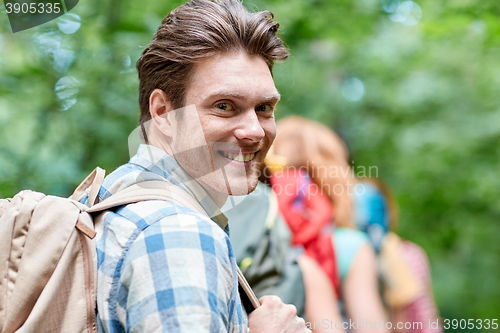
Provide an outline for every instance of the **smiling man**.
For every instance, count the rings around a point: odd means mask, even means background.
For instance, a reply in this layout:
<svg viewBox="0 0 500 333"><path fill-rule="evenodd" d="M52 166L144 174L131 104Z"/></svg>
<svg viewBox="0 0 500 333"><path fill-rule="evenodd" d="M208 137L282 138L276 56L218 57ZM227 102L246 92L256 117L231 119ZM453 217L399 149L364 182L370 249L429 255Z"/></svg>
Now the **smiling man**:
<svg viewBox="0 0 500 333"><path fill-rule="evenodd" d="M100 332L249 332L308 332L302 319L297 319L295 308L272 296L260 298L261 306L247 316L238 291L237 265L228 235L227 220L220 210L229 195L243 195L255 190L260 166L276 135L274 111L280 97L271 74L273 62L287 58L288 52L276 34L278 26L269 12L250 13L236 0L219 1L193 0L173 10L162 22L157 32L137 63L139 77L140 129L144 142L128 163L118 168L106 178L99 192L99 200L104 200L126 188L153 180L172 183L197 203L203 213L175 201L143 201L116 208L105 213L98 239L98 290L97 294L98 328Z"/></svg>

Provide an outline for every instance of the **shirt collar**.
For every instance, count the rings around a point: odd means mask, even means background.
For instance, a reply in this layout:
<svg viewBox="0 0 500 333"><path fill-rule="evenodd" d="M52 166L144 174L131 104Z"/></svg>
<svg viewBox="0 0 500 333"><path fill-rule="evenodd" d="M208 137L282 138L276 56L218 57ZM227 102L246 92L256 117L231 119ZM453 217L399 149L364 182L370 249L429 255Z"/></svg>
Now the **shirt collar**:
<svg viewBox="0 0 500 333"><path fill-rule="evenodd" d="M160 149L151 145L141 144L138 149L137 154L131 158L130 163L140 166L166 179L175 185L180 187L193 196L199 203L211 219L228 233L228 218L223 214L203 187L184 171L175 159Z"/></svg>

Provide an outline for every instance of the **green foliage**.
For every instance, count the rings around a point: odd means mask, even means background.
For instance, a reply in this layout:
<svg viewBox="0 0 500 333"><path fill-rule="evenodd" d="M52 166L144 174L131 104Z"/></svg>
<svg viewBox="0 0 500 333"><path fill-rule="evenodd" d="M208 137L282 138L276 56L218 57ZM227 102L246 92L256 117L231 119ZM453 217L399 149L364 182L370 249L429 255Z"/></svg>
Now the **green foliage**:
<svg viewBox="0 0 500 333"><path fill-rule="evenodd" d="M344 138L350 147L354 166L376 166L380 177L391 186L399 203L400 213L399 234L423 246L432 264L435 296L443 318L497 318L500 311L500 232L498 199L500 195L500 34L499 6L496 0L417 0L423 15L415 26L393 21L395 0L390 14L391 1L382 0L255 0L244 2L250 9L271 10L281 25L281 35L293 54L288 61L275 67L276 84L282 95L277 117L299 114L331 126ZM65 34L59 29L57 20L23 32L12 34L5 14L0 16L0 197L10 196L25 188L66 196L82 177L98 165L110 171L128 160L127 136L136 127L139 112L137 97L138 83L134 65L145 45L149 43L162 17L181 2L169 0L132 1L128 0L82 0L72 12L81 18L81 26L74 34Z"/></svg>

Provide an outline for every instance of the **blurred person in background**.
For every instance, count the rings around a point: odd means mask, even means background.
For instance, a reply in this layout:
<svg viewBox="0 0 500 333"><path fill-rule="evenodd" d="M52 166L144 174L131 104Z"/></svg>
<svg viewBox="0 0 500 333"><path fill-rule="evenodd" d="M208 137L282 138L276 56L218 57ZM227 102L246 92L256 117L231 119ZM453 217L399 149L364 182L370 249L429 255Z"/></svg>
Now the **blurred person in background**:
<svg viewBox="0 0 500 333"><path fill-rule="evenodd" d="M319 198L325 198L322 203L314 202L315 205L323 208L327 207L328 215L328 226L334 224L333 239L337 277L331 278L332 286L336 285L335 278L340 282L336 292L330 299L340 299L343 313L346 318L364 323L356 327L356 332L387 332L385 327L374 328L370 324L386 322L386 315L379 294L375 254L365 234L356 230L353 221L353 207L352 194L356 182L348 163L348 150L342 139L326 126L299 116L289 116L277 122L278 134L273 145L272 151L286 160L287 168L305 172L312 185L319 188ZM317 281L314 275L303 274L306 291L315 287ZM293 218L293 210L287 207L285 198L280 204L280 210L286 218ZM271 183L286 186L283 175L276 171L271 178ZM318 212L318 208L308 213L313 218L312 212ZM321 223L317 220L310 219L314 223ZM295 234L298 240L302 234ZM329 268L322 264L323 269Z"/></svg>
<svg viewBox="0 0 500 333"><path fill-rule="evenodd" d="M395 325L399 322L412 324L410 329L394 327L397 332L419 333L430 332L442 332L442 326L435 324L438 318L438 311L434 299L432 290L429 261L425 252L420 246L409 241L401 239L395 232L397 227L398 217L396 203L388 187L381 180L366 178L359 181L363 187L361 191L355 192L354 200L355 204L355 223L357 228L367 234L369 240L377 254L380 276L384 289L383 293L385 302L390 311L392 323Z"/></svg>

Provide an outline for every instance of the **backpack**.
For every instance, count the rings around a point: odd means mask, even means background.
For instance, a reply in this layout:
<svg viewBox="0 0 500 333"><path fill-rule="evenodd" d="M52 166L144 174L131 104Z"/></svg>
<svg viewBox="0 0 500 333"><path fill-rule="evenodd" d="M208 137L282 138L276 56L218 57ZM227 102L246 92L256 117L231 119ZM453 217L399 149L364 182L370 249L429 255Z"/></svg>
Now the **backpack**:
<svg viewBox="0 0 500 333"><path fill-rule="evenodd" d="M230 238L239 267L250 285L258 297L265 295L278 295L284 303L295 305L299 317L304 316L305 304L305 289L301 270L295 259L301 255L302 250L292 247L290 243L291 233L286 223L279 212L276 194L270 187L263 183L259 182L256 189L235 206L224 213L230 222Z"/></svg>
<svg viewBox="0 0 500 333"><path fill-rule="evenodd" d="M102 223L104 214L99 214L114 207L145 200L162 200L175 202L206 215L206 213L196 200L182 189L166 181L149 181L134 185L121 191L100 203L95 204L106 171L97 167L77 188L70 198L62 198L28 190L21 191L11 199L0 199L0 333L23 332L97 332L95 314L96 296L97 258L94 236L96 236L95 225ZM256 309L260 304L238 269L238 280L243 297ZM86 194L89 198L89 208L79 202Z"/></svg>

